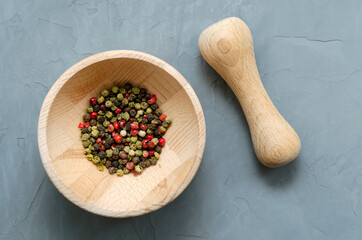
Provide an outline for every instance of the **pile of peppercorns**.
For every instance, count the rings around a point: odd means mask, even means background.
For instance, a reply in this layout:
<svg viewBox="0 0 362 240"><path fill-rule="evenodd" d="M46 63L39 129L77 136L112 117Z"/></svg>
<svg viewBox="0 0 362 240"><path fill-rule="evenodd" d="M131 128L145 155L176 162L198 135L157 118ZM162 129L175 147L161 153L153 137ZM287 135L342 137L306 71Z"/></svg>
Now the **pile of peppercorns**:
<svg viewBox="0 0 362 240"><path fill-rule="evenodd" d="M86 113L83 117L84 122L78 124L81 131L81 137L87 158L95 164L100 171L104 170L104 165L108 169L110 174L116 173L121 176L132 171L136 174L142 173L143 169L152 165L156 165L165 142L163 135L171 123L171 118L163 114L156 102L156 95L147 93L145 88L134 87L128 83L122 87L114 86L109 90L102 90L99 96L90 98L90 106L87 107Z"/></svg>

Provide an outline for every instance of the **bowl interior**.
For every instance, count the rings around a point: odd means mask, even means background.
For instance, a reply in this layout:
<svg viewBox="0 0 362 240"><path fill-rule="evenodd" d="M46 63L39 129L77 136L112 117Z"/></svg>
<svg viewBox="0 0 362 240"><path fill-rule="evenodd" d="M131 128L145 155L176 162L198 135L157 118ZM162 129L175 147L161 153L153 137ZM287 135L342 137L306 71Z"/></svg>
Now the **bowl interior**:
<svg viewBox="0 0 362 240"><path fill-rule="evenodd" d="M102 215L119 216L131 216L154 210L171 201L180 194L191 180L201 162L201 157L199 153L200 127L199 118L203 119L202 110L195 108L194 101L188 92L191 88L187 82L180 81L162 67L149 61L139 59L119 57L100 61L85 67L71 76L59 90L55 96L49 110L46 127L46 141L49 157L49 162L45 164L48 173L53 170L57 179L62 185L55 184L60 191L77 204L86 209ZM134 85L144 87L151 93L157 94L157 101L164 113L172 118L173 122L165 135L166 142L157 165L149 167L141 174L137 176L130 174L119 177L115 175L110 175L106 168L101 172L89 161L85 157L83 153L84 149L80 137L80 132L77 127L82 118L91 96L96 96L103 88L109 88L115 84L122 85L128 81ZM68 197L72 193L76 197Z"/></svg>

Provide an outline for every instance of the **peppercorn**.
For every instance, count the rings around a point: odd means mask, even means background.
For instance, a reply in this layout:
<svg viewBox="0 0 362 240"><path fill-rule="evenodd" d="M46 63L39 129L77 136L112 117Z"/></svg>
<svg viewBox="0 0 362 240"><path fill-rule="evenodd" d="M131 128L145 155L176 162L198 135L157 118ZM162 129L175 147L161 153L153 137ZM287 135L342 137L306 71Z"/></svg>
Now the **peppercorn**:
<svg viewBox="0 0 362 240"><path fill-rule="evenodd" d="M90 126L95 126L97 123L98 122L94 119L91 119L90 122Z"/></svg>
<svg viewBox="0 0 362 240"><path fill-rule="evenodd" d="M112 174L116 173L118 170L118 169L114 167L110 167L109 169L109 173Z"/></svg>
<svg viewBox="0 0 362 240"><path fill-rule="evenodd" d="M139 163L139 166L143 168L146 168L146 164L145 161L143 161Z"/></svg>
<svg viewBox="0 0 362 240"><path fill-rule="evenodd" d="M136 116L137 113L135 109L131 109L129 113L131 117L132 115L132 117Z"/></svg>
<svg viewBox="0 0 362 240"><path fill-rule="evenodd" d="M145 161L146 167L149 167L151 164L150 160L147 160Z"/></svg>
<svg viewBox="0 0 362 240"><path fill-rule="evenodd" d="M152 165L156 165L157 164L157 160L155 159L151 159L150 162Z"/></svg>
<svg viewBox="0 0 362 240"><path fill-rule="evenodd" d="M118 169L117 172L118 177L119 176L123 176L124 174L123 170L122 169Z"/></svg>
<svg viewBox="0 0 362 240"><path fill-rule="evenodd" d="M90 135L86 133L82 135L82 140L85 141L89 139L90 137Z"/></svg>
<svg viewBox="0 0 362 240"><path fill-rule="evenodd" d="M103 163L100 162L96 164L97 168L99 171L103 171L104 167Z"/></svg>
<svg viewBox="0 0 362 240"><path fill-rule="evenodd" d="M148 129L146 130L149 130L154 131L157 127L157 125L153 123L147 125Z"/></svg>
<svg viewBox="0 0 362 240"><path fill-rule="evenodd" d="M118 161L112 161L112 166L116 168L118 167L119 163Z"/></svg>
<svg viewBox="0 0 362 240"><path fill-rule="evenodd" d="M98 104L93 106L93 110L96 112L100 111L100 106Z"/></svg>
<svg viewBox="0 0 362 240"><path fill-rule="evenodd" d="M111 119L113 117L113 113L111 111L107 111L105 115L108 119Z"/></svg>
<svg viewBox="0 0 362 240"><path fill-rule="evenodd" d="M154 134L158 136L162 134L160 130L158 129L157 128L154 132Z"/></svg>
<svg viewBox="0 0 362 240"><path fill-rule="evenodd" d="M110 149L109 149L107 150L106 151L106 157L110 157L108 158L112 157L113 153L114 152Z"/></svg>
<svg viewBox="0 0 362 240"><path fill-rule="evenodd" d="M89 113L92 113L93 111L93 107L92 106L88 106L86 110L88 114Z"/></svg>
<svg viewBox="0 0 362 240"><path fill-rule="evenodd" d="M132 162L135 164L138 164L140 161L139 157L136 156L132 158Z"/></svg>
<svg viewBox="0 0 362 240"><path fill-rule="evenodd" d="M83 119L86 123L86 121L90 121L91 118L89 113L87 113L83 115Z"/></svg>
<svg viewBox="0 0 362 240"><path fill-rule="evenodd" d="M158 104L155 103L151 105L151 109L154 110L156 110L158 108Z"/></svg>
<svg viewBox="0 0 362 240"><path fill-rule="evenodd" d="M155 147L155 152L161 153L162 151L162 147L160 145L158 145ZM159 138L159 143L160 144L160 143L161 142Z"/></svg>

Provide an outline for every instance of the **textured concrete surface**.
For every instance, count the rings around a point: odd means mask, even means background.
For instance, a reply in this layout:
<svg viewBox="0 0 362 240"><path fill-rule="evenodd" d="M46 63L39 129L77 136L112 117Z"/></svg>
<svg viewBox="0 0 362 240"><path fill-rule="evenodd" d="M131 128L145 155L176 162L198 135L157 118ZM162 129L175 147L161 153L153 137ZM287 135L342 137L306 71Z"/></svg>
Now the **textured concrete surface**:
<svg viewBox="0 0 362 240"><path fill-rule="evenodd" d="M362 18L361 1L324 1L214 0L181 1L51 0L1 0L0 5L0 183L0 239L307 239L360 239L362 232L362 80ZM42 166L37 146L37 121L41 104L49 88L66 69L87 56L111 49L133 49L147 52L163 59L178 69L188 80L198 95L204 110L207 127L207 141L203 161L195 178L187 189L173 202L159 211L143 216L127 219L113 219L97 216L78 208L63 197L51 183ZM200 55L197 42L199 33L210 24L228 16L238 16L245 20L253 33L259 70L267 91L279 110L298 132L302 141L302 153L296 161L280 169L270 170L259 165L254 155L245 118L232 92L224 82L204 61Z"/></svg>

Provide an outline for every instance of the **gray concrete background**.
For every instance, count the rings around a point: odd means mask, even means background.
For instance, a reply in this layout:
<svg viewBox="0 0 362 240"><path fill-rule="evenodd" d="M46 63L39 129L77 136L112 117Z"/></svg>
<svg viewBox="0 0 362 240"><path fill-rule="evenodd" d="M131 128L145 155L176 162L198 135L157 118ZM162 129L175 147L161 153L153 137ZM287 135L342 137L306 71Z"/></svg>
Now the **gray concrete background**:
<svg viewBox="0 0 362 240"><path fill-rule="evenodd" d="M44 0L0 0L0 9L0 239L360 239L362 232L362 59L362 16L361 1L306 1L268 0L186 1ZM112 49L134 49L152 54L170 63L183 74L195 90L204 109L207 128L207 139L203 161L197 174L187 189L171 204L153 213L129 219L113 219L97 216L82 210L65 199L53 186L42 167L37 145L37 121L42 102L49 88L65 70L80 60L93 54ZM199 33L210 24L229 16L240 16L249 26L254 37L257 62L262 79L271 98L280 111L301 136L302 151L298 159L285 167L273 170L267 169L259 165L253 152L247 124L237 101L229 87L205 62L200 55L197 42Z"/></svg>

